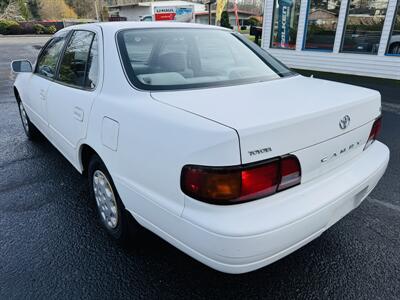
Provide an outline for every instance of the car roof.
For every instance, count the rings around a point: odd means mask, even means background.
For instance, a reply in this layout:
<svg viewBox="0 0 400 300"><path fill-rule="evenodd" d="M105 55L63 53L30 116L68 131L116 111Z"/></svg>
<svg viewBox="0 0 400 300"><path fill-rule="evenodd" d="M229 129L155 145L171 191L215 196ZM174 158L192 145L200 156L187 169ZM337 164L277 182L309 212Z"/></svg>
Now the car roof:
<svg viewBox="0 0 400 300"><path fill-rule="evenodd" d="M75 25L65 28L61 31L75 29L84 29L96 25L108 31L114 31L116 32L123 29L148 28L193 28L216 29L225 30L230 31L228 29L221 27L202 24L194 23L172 22L165 22L161 21L153 22L146 22L124 21L119 22L102 22L85 24Z"/></svg>

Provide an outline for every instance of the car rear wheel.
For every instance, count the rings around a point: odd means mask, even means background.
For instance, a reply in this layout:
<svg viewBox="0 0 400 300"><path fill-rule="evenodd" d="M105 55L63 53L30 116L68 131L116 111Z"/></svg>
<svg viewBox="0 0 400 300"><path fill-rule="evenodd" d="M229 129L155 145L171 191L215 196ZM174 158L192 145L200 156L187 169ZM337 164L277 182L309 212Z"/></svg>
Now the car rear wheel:
<svg viewBox="0 0 400 300"><path fill-rule="evenodd" d="M22 101L19 101L18 103L19 111L22 123L24 130L25 133L28 138L28 139L33 140L37 139L40 135L40 133L39 131L33 124L29 119L29 118L26 112L23 104Z"/></svg>
<svg viewBox="0 0 400 300"><path fill-rule="evenodd" d="M125 208L120 198L110 175L104 164L98 155L94 154L90 161L88 170L90 194L91 199L95 202L101 223L111 237L119 243L125 245L131 244L132 240L134 240L138 233L140 226Z"/></svg>

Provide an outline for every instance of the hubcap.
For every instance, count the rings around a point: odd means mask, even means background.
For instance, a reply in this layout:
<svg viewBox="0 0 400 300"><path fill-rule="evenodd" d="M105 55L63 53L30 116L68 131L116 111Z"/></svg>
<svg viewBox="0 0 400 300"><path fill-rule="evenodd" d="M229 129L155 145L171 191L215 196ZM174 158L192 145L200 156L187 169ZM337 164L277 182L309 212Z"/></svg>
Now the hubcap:
<svg viewBox="0 0 400 300"><path fill-rule="evenodd" d="M21 117L24 128L26 131L27 132L29 131L29 127L27 115L26 113L23 105L21 101L19 105L21 116Z"/></svg>
<svg viewBox="0 0 400 300"><path fill-rule="evenodd" d="M102 220L107 227L113 229L117 226L118 222L118 212L117 203L110 183L104 173L99 170L96 170L93 175L93 188L96 201Z"/></svg>

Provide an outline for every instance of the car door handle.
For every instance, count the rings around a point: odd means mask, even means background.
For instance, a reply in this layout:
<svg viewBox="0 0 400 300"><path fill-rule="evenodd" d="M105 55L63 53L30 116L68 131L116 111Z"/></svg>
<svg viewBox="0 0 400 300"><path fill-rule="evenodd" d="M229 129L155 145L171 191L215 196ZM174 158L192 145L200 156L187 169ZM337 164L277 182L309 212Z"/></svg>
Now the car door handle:
<svg viewBox="0 0 400 300"><path fill-rule="evenodd" d="M39 95L40 95L40 99L42 100L46 100L46 91L43 89L41 89Z"/></svg>
<svg viewBox="0 0 400 300"><path fill-rule="evenodd" d="M81 108L77 107L74 107L73 114L75 119L81 122L83 121L84 117L84 112Z"/></svg>

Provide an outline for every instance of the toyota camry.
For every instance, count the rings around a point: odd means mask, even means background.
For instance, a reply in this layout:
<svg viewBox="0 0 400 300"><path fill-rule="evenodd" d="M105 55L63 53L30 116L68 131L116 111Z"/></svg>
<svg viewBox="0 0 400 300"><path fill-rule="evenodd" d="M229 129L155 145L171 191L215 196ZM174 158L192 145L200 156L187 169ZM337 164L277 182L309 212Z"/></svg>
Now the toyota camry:
<svg viewBox="0 0 400 300"><path fill-rule="evenodd" d="M13 61L11 66L18 75L13 86L24 130L29 140L44 135L78 171L88 178L90 197L97 205L100 222L111 237L121 243L136 242L138 229L143 226L192 257L215 269L230 273L244 273L267 265L289 254L316 238L360 204L374 188L384 173L389 159L389 149L377 140L381 125L381 95L374 90L301 76L288 68L265 51L236 32L218 27L193 24L153 22L111 22L73 26L59 31L45 44L33 66L28 60Z"/></svg>

